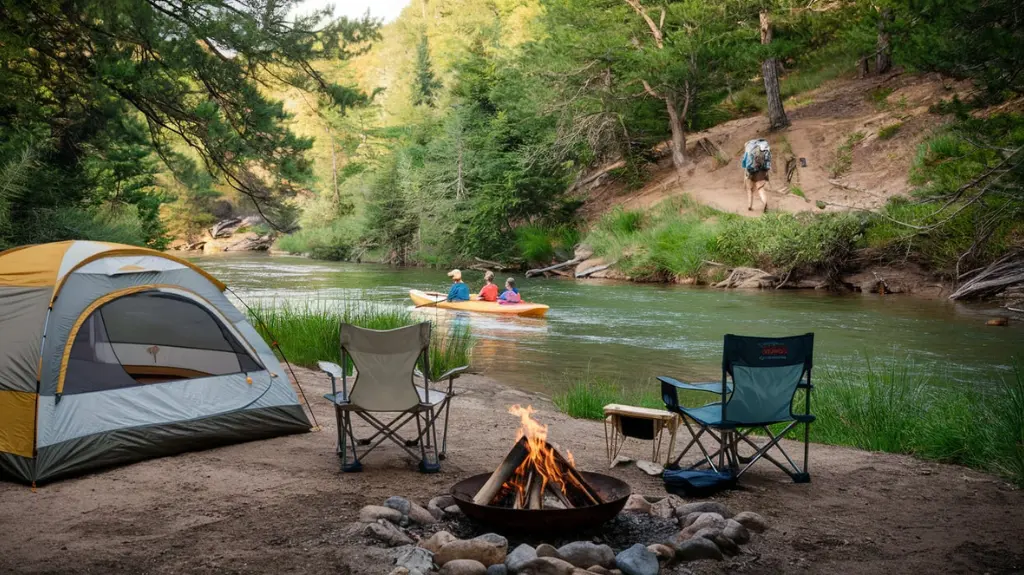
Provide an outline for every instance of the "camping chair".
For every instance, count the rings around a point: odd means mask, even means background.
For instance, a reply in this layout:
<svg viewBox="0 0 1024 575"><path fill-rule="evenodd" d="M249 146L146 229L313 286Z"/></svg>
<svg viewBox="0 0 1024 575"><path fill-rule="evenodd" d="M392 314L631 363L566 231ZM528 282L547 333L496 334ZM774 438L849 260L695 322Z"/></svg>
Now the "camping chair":
<svg viewBox="0 0 1024 575"><path fill-rule="evenodd" d="M440 460L445 458L450 401L453 396L453 381L466 367L454 368L437 379L448 380L447 392L431 389L429 362L430 323L425 323L384 331L373 330L342 323L340 330L340 346L342 365L351 360L355 368L355 378L350 387L345 369L334 363L322 361L317 365L331 378L331 393L323 396L333 403L338 423L338 440L337 449L343 472L362 471L361 459L387 440L391 440L414 458L420 459L420 471L431 474L440 470ZM370 438L356 440L352 418L354 413L376 430ZM416 422L416 436L406 437L398 433L410 422ZM444 420L441 446L438 450L436 422L443 415ZM388 422L374 414L381 412L397 414ZM423 373L415 368L418 361L422 361ZM367 446L360 455L356 446ZM416 385L416 379L422 379L423 386ZM340 378L342 390L336 389ZM413 450L418 445L419 453Z"/></svg>
<svg viewBox="0 0 1024 575"><path fill-rule="evenodd" d="M716 473L729 469L737 479L761 458L772 462L799 484L811 481L807 470L809 435L809 426L816 418L810 414L810 404L813 333L798 336L779 338L766 338L725 335L721 382L687 384L668 377L660 377L663 399L668 410L680 414L693 438L669 467L678 469L679 462L694 445L702 451L703 459L689 469L694 469L706 464ZM782 447L780 440L798 424L804 424L804 450L802 467L798 467ZM678 395L679 389L720 394L720 400L697 408L680 407ZM804 413L792 413L793 400L797 389L805 389ZM706 433L718 443L718 451L710 453L699 440ZM752 431L762 431L766 438L764 445L758 445L751 436ZM745 458L738 453L740 443L753 448L754 454ZM782 453L788 465L783 464L768 453L773 447ZM781 423L786 424L780 433L774 434L770 426Z"/></svg>

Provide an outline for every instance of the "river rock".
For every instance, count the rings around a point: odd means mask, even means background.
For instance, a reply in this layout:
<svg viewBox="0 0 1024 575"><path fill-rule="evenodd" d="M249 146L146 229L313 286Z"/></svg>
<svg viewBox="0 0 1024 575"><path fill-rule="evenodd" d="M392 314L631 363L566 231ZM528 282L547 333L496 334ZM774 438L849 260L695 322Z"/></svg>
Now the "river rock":
<svg viewBox="0 0 1024 575"><path fill-rule="evenodd" d="M711 541L726 555L733 556L740 553L740 549L736 543L724 535L722 529L706 527L693 534L692 539L702 538Z"/></svg>
<svg viewBox="0 0 1024 575"><path fill-rule="evenodd" d="M395 547L403 545L409 545L413 544L413 540L400 530L398 527L387 521L381 521L368 524L365 529L364 534L380 541L391 547Z"/></svg>
<svg viewBox="0 0 1024 575"><path fill-rule="evenodd" d="M764 532L768 528L768 524L764 517L754 512L746 511L733 516L732 519L744 526L749 530L758 533Z"/></svg>
<svg viewBox="0 0 1024 575"><path fill-rule="evenodd" d="M660 568L657 556L643 545L638 543L618 554L615 559L616 566L625 575L658 575Z"/></svg>
<svg viewBox="0 0 1024 575"><path fill-rule="evenodd" d="M680 541L688 539L703 528L712 528L720 530L724 529L726 524L726 520L716 513L703 513L694 520L690 525L686 527L677 535L676 540Z"/></svg>
<svg viewBox="0 0 1024 575"><path fill-rule="evenodd" d="M451 516L459 516L463 514L462 510L456 505L452 505L445 508L444 511L445 514Z"/></svg>
<svg viewBox="0 0 1024 575"><path fill-rule="evenodd" d="M625 465L633 462L633 459L626 456L620 455L615 457L610 466L613 468L619 465Z"/></svg>
<svg viewBox="0 0 1024 575"><path fill-rule="evenodd" d="M476 537L473 539L489 542L502 548L507 554L508 542L506 538L495 533L488 533Z"/></svg>
<svg viewBox="0 0 1024 575"><path fill-rule="evenodd" d="M410 570L404 567L395 567L388 575L411 575Z"/></svg>
<svg viewBox="0 0 1024 575"><path fill-rule="evenodd" d="M458 539L448 531L439 531L427 539L420 541L419 546L427 550L432 553L436 553L445 545Z"/></svg>
<svg viewBox="0 0 1024 575"><path fill-rule="evenodd" d="M442 519L444 516L446 508L455 505L455 499L450 495L443 495L432 498L428 503L428 511L437 519Z"/></svg>
<svg viewBox="0 0 1024 575"><path fill-rule="evenodd" d="M666 519L670 519L679 515L676 510L685 506L685 503L679 496L672 494L658 501L651 506L650 514Z"/></svg>
<svg viewBox="0 0 1024 575"><path fill-rule="evenodd" d="M609 568L615 566L615 552L607 545L600 545L587 541L577 541L558 548L557 552L559 557L577 567L585 569L591 566L597 565Z"/></svg>
<svg viewBox="0 0 1024 575"><path fill-rule="evenodd" d="M397 566L406 568L411 572L429 573L433 568L433 553L425 548L419 547L410 547L398 555L395 562Z"/></svg>
<svg viewBox="0 0 1024 575"><path fill-rule="evenodd" d="M646 500L643 496L632 494L628 499L622 511L642 513L651 513L652 504Z"/></svg>
<svg viewBox="0 0 1024 575"><path fill-rule="evenodd" d="M439 571L440 575L487 575L487 567L477 561L466 559L459 559L446 562Z"/></svg>
<svg viewBox="0 0 1024 575"><path fill-rule="evenodd" d="M437 521L433 514L426 509L414 503L410 503L409 510L406 514L410 520L420 525L430 525L436 523Z"/></svg>
<svg viewBox="0 0 1024 575"><path fill-rule="evenodd" d="M562 559L559 554L558 550L551 545L547 544L540 544L536 549L536 555L539 557L552 557Z"/></svg>
<svg viewBox="0 0 1024 575"><path fill-rule="evenodd" d="M675 549L663 544L653 544L647 546L648 551L654 553L661 564L670 565L675 562Z"/></svg>
<svg viewBox="0 0 1024 575"><path fill-rule="evenodd" d="M505 564L495 564L487 568L486 575L508 575L509 571Z"/></svg>
<svg viewBox="0 0 1024 575"><path fill-rule="evenodd" d="M664 468L661 464L654 462L642 460L637 460L636 466L650 476L660 476L664 472Z"/></svg>
<svg viewBox="0 0 1024 575"><path fill-rule="evenodd" d="M498 563L503 563L506 559L507 545L501 546L490 541L478 539L458 540L445 544L434 556L434 562L441 567L448 562L459 559L470 559L480 562L486 567Z"/></svg>
<svg viewBox="0 0 1024 575"><path fill-rule="evenodd" d="M723 556L722 552L713 541L700 537L696 537L680 543L676 550L676 557L681 561L691 561L707 559L722 560Z"/></svg>
<svg viewBox="0 0 1024 575"><path fill-rule="evenodd" d="M585 572L588 573L596 573L602 575L622 575L621 571L617 569L609 569L596 565L588 568Z"/></svg>
<svg viewBox="0 0 1024 575"><path fill-rule="evenodd" d="M699 502L684 504L678 507L677 511L679 518L685 518L690 514L696 512L715 513L726 519L733 517L734 513L726 506L720 502L712 501Z"/></svg>
<svg viewBox="0 0 1024 575"><path fill-rule="evenodd" d="M537 552L533 547L527 544L519 544L512 552L507 554L505 564L510 572L517 573L522 569L525 564L537 558Z"/></svg>
<svg viewBox="0 0 1024 575"><path fill-rule="evenodd" d="M408 500L402 497L392 496L387 499L384 503L384 507L396 510L403 515L409 515L411 504Z"/></svg>
<svg viewBox="0 0 1024 575"><path fill-rule="evenodd" d="M732 519L728 519L725 526L722 531L724 535L739 545L746 544L750 539L750 533L748 529L740 523Z"/></svg>
<svg viewBox="0 0 1024 575"><path fill-rule="evenodd" d="M517 575L574 575L575 567L570 563L554 557L537 557L524 564Z"/></svg>
<svg viewBox="0 0 1024 575"><path fill-rule="evenodd" d="M387 507L373 505L369 505L362 508L359 513L359 521L365 523L374 523L380 520L386 520L395 523L399 523L402 518L402 513L394 509Z"/></svg>

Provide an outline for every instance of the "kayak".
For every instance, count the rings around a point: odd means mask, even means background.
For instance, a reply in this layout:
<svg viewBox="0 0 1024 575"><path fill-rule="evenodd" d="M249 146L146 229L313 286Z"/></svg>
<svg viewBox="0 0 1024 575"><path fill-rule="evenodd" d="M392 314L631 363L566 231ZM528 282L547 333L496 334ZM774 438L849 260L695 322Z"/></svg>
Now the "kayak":
<svg viewBox="0 0 1024 575"><path fill-rule="evenodd" d="M451 302L445 301L447 295L434 292L426 292L419 290L410 290L409 295L416 306L433 307L463 311L539 318L544 317L550 306L540 304L523 302L516 304L500 304L496 302L488 302L475 299L469 301ZM436 305L428 305L436 302Z"/></svg>

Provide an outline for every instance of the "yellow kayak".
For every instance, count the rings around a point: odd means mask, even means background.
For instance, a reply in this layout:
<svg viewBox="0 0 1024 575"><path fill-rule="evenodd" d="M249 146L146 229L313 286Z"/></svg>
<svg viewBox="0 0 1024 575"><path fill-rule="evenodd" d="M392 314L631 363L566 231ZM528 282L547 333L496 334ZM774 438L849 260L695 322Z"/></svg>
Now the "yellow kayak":
<svg viewBox="0 0 1024 575"><path fill-rule="evenodd" d="M478 300L475 295L471 301L450 302L444 301L447 295L434 292L426 292L418 290L410 290L409 295L416 306L436 307L430 304L436 302L437 308L465 311L539 318L544 317L550 306L534 303L503 304Z"/></svg>

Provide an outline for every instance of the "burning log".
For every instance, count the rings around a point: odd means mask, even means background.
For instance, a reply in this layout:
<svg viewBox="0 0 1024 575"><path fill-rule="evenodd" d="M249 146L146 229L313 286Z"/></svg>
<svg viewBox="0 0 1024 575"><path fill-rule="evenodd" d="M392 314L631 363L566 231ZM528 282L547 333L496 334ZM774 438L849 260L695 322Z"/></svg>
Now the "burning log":
<svg viewBox="0 0 1024 575"><path fill-rule="evenodd" d="M516 509L542 509L546 508L565 509L597 505L604 503L600 495L575 467L570 453L562 454L559 449L546 441L547 427L532 419L533 408L515 406L509 411L521 417L520 438L473 498L474 504L509 507Z"/></svg>
<svg viewBox="0 0 1024 575"><path fill-rule="evenodd" d="M505 484L528 457L526 438L522 437L513 447L503 461L476 495L473 501L479 505L489 505L499 493Z"/></svg>

